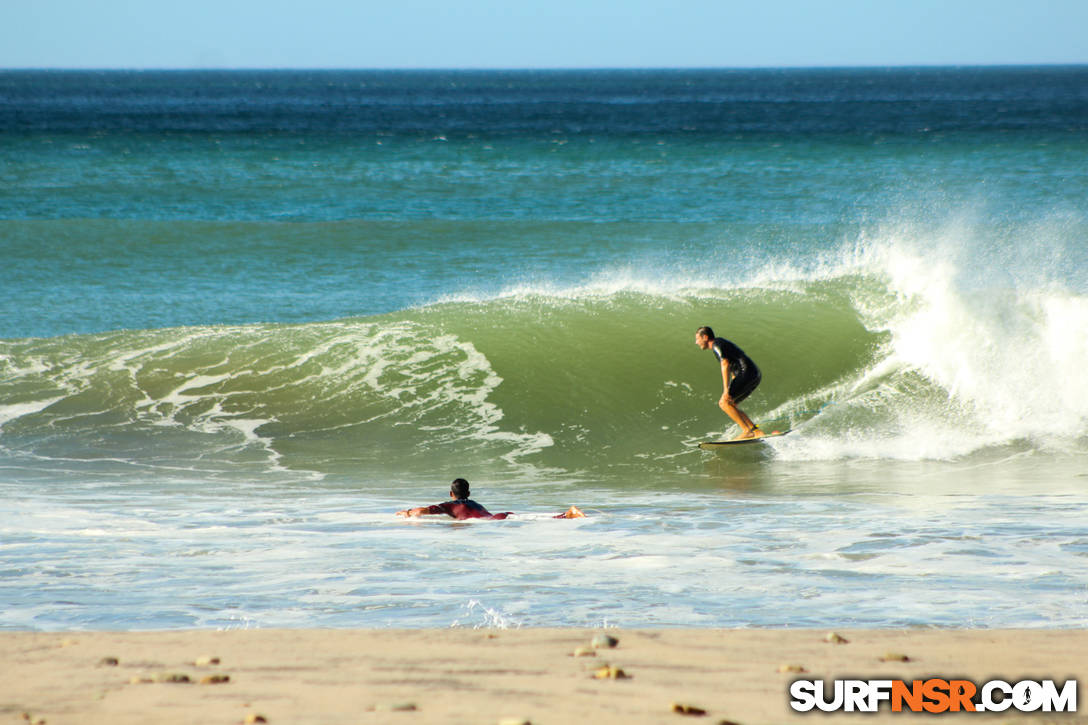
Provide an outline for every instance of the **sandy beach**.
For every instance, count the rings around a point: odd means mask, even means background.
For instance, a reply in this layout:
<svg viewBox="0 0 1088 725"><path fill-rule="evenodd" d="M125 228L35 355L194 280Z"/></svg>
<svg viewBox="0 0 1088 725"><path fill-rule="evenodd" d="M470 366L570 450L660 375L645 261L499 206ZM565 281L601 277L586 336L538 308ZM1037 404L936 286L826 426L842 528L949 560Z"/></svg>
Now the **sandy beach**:
<svg viewBox="0 0 1088 725"><path fill-rule="evenodd" d="M138 632L0 633L4 677L0 679L0 722L156 724L260 722L301 724L374 723L673 723L689 721L748 725L817 719L822 722L895 722L935 716L889 712L886 704L879 714L839 713L796 714L790 710L788 688L795 679L892 679L961 678L981 683L991 679L1064 681L1085 674L1088 630L837 630L831 638L826 630L603 630L557 629L488 630L448 629L440 630L266 630ZM1011 710L1004 713L946 713L943 719L1086 723L1088 716L1070 713L1021 713ZM614 648L593 639L604 633L619 641ZM594 677L606 665L621 677Z"/></svg>

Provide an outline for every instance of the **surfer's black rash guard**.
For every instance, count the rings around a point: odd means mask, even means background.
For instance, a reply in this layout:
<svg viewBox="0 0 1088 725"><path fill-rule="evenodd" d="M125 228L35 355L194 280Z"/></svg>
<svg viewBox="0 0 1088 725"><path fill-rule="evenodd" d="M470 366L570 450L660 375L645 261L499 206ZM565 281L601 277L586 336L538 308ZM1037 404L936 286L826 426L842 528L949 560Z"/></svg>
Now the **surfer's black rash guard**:
<svg viewBox="0 0 1088 725"><path fill-rule="evenodd" d="M713 340L711 348L719 361L727 361L729 365L730 382L728 388L729 393L735 403L739 403L748 397L761 382L761 372L754 362L737 346L729 340L718 337Z"/></svg>
<svg viewBox="0 0 1088 725"><path fill-rule="evenodd" d="M444 502L427 507L423 513L430 514L446 514L456 519L461 520L473 518L504 519L512 512L492 514L484 507L473 500L465 498Z"/></svg>

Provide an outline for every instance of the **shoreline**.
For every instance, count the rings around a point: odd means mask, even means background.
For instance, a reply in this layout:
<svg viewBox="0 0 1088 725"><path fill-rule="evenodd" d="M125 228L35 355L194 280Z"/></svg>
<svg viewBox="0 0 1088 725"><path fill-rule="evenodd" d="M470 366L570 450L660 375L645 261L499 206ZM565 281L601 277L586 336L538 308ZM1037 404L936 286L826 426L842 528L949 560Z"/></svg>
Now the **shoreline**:
<svg viewBox="0 0 1088 725"><path fill-rule="evenodd" d="M165 724L267 722L271 724L340 723L579 723L590 724L701 722L750 725L816 718L820 722L894 722L935 717L931 714L893 713L885 703L878 713L794 713L789 706L789 686L795 679L965 679L980 684L992 679L1065 681L1084 674L1088 629L976 630L920 629L835 630L846 643L828 642L828 630L708 629L558 629L481 630L451 629L382 629L174 630L143 632L0 632L4 677L0 679L0 713L4 721L119 725L152 722ZM1011 721L1088 723L1088 706L1079 713L947 713L942 717ZM594 672L608 664L627 677L595 679ZM618 639L616 648L590 647L596 634ZM673 711L673 704L707 712L702 718ZM891 653L906 655L908 661L886 661ZM165 682L174 675L187 677L189 682ZM574 657L580 647L591 653Z"/></svg>

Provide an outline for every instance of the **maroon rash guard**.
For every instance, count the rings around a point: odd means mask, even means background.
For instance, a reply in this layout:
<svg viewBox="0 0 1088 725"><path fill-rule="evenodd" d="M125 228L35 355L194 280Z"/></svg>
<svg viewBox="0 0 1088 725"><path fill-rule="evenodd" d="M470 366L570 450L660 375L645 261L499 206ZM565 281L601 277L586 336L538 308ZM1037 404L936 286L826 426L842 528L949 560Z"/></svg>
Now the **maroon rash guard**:
<svg viewBox="0 0 1088 725"><path fill-rule="evenodd" d="M468 498L449 501L433 505L425 508L423 514L446 514L458 520L477 518L493 519L498 520L505 519L513 512L506 512L491 514L485 507Z"/></svg>

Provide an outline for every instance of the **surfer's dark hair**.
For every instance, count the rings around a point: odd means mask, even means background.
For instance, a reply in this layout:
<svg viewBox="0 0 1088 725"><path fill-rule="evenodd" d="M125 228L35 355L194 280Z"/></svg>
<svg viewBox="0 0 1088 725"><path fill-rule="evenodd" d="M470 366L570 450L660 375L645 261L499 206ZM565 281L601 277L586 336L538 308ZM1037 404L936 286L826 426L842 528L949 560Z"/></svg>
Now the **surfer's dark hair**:
<svg viewBox="0 0 1088 725"><path fill-rule="evenodd" d="M716 337L712 328L708 326L703 326L698 329L696 334L700 336L704 336L713 339Z"/></svg>
<svg viewBox="0 0 1088 725"><path fill-rule="evenodd" d="M456 497L460 499L469 497L470 490L468 481L462 478L458 478L452 482L450 492Z"/></svg>

